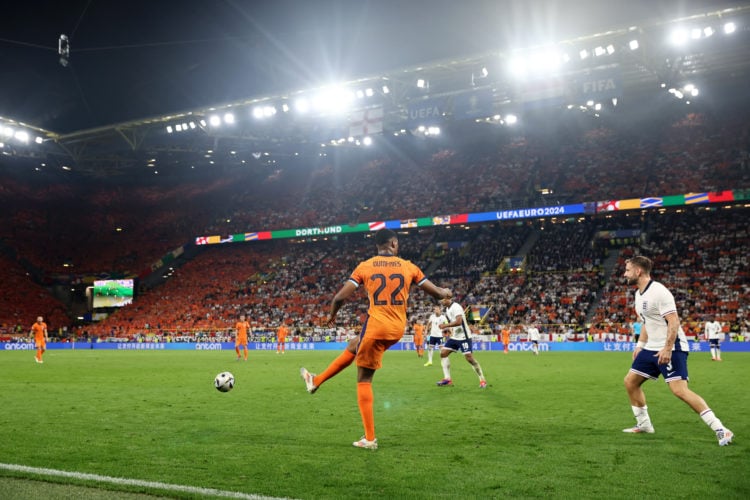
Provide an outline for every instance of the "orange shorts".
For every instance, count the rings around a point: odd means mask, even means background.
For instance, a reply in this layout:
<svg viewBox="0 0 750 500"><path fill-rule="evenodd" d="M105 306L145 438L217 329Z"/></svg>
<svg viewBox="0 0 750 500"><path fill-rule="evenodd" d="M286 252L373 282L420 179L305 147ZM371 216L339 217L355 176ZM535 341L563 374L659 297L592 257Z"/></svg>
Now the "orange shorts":
<svg viewBox="0 0 750 500"><path fill-rule="evenodd" d="M38 340L39 339L35 340L35 347L38 349L46 349L46 342L44 339Z"/></svg>
<svg viewBox="0 0 750 500"><path fill-rule="evenodd" d="M235 347L239 347L242 346L247 347L248 343L248 339L246 338L237 338L235 342Z"/></svg>
<svg viewBox="0 0 750 500"><path fill-rule="evenodd" d="M356 366L376 370L382 368L382 359L384 352L400 340L398 339L372 339L365 335L361 338L357 347L357 351L355 360Z"/></svg>

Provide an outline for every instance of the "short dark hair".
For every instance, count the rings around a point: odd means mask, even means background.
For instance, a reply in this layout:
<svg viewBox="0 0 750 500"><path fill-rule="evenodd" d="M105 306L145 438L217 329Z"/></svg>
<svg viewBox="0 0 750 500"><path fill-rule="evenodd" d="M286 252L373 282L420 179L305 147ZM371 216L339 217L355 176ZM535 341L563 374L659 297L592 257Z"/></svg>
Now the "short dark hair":
<svg viewBox="0 0 750 500"><path fill-rule="evenodd" d="M626 261L642 269L645 273L650 274L653 267L653 262L649 257L638 255L640 256L635 256Z"/></svg>
<svg viewBox="0 0 750 500"><path fill-rule="evenodd" d="M389 229L384 228L376 232L375 237L375 242L377 246L382 246L387 244L391 239L396 238L397 240L397 234L393 231Z"/></svg>

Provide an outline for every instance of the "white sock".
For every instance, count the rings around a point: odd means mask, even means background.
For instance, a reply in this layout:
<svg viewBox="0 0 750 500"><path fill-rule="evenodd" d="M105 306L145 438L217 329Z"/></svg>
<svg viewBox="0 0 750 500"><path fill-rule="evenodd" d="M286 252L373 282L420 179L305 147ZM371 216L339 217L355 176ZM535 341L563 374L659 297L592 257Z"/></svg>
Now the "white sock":
<svg viewBox="0 0 750 500"><path fill-rule="evenodd" d="M446 358L441 358L441 364L443 369L444 377L445 379L449 379L451 378L450 373L450 362L448 357L444 357Z"/></svg>
<svg viewBox="0 0 750 500"><path fill-rule="evenodd" d="M711 356L712 358L716 358L716 349L713 347L711 347L710 350Z"/></svg>
<svg viewBox="0 0 750 500"><path fill-rule="evenodd" d="M717 359L721 359L721 351L720 347L717 347L715 348L716 352L716 357Z"/></svg>
<svg viewBox="0 0 750 500"><path fill-rule="evenodd" d="M700 416L705 423L715 432L724 429L722 422L716 417L713 411L709 408L700 413Z"/></svg>
<svg viewBox="0 0 750 500"><path fill-rule="evenodd" d="M472 365L473 368L476 374L478 375L480 382L485 380L482 369L478 362L475 363L477 364Z"/></svg>
<svg viewBox="0 0 750 500"><path fill-rule="evenodd" d="M431 363L432 363L433 359L433 349L431 346L428 350L428 362Z"/></svg>
<svg viewBox="0 0 750 500"><path fill-rule="evenodd" d="M646 406L643 407L631 406L632 410L637 422L638 426L650 425L650 417L648 413L648 407Z"/></svg>

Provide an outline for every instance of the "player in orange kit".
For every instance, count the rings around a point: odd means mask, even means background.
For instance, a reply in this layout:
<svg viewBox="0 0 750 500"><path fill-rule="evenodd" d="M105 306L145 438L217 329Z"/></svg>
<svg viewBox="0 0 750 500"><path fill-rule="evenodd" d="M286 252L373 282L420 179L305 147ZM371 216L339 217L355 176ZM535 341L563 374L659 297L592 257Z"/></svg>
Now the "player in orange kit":
<svg viewBox="0 0 750 500"><path fill-rule="evenodd" d="M39 363L43 363L42 357L46 349L46 344L48 341L48 335L47 326L42 316L39 316L31 328L31 334L33 335L36 348L35 362Z"/></svg>
<svg viewBox="0 0 750 500"><path fill-rule="evenodd" d="M277 349L276 353L278 354L280 353L285 354L285 346L286 338L288 334L288 328L282 323L279 327L277 331Z"/></svg>
<svg viewBox="0 0 750 500"><path fill-rule="evenodd" d="M402 338L407 324L406 312L410 286L414 283L435 298L451 297L451 291L437 286L427 279L419 268L409 261L397 257L399 245L396 233L388 229L381 229L374 235L378 255L360 263L331 301L328 325L333 327L338 312L346 300L362 285L367 292L369 300L368 313L359 336L351 340L345 350L317 377L302 366L300 373L310 394L315 393L322 383L339 373L356 360L357 370L357 400L365 434L360 440L353 443L355 447L376 450L378 445L375 435L372 382L376 370L381 367L384 352Z"/></svg>
<svg viewBox="0 0 750 500"><path fill-rule="evenodd" d="M425 326L419 322L415 322L413 326L414 332L414 343L417 354L419 358L422 358L424 354L424 334Z"/></svg>
<svg viewBox="0 0 750 500"><path fill-rule="evenodd" d="M236 332L235 345L235 349L237 356L237 360L242 359L240 352L240 347L243 347L244 359L246 362L248 358L248 333L250 326L249 322L245 320L247 319L243 313L235 326Z"/></svg>

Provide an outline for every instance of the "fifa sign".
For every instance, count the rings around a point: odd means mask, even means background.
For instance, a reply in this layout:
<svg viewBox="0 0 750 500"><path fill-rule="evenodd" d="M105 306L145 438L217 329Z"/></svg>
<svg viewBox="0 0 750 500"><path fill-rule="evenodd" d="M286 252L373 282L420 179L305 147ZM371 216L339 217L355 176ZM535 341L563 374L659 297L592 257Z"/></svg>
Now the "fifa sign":
<svg viewBox="0 0 750 500"><path fill-rule="evenodd" d="M622 96L622 82L619 68L612 69L593 71L587 75L581 77L576 81L577 93L585 100L607 99Z"/></svg>

